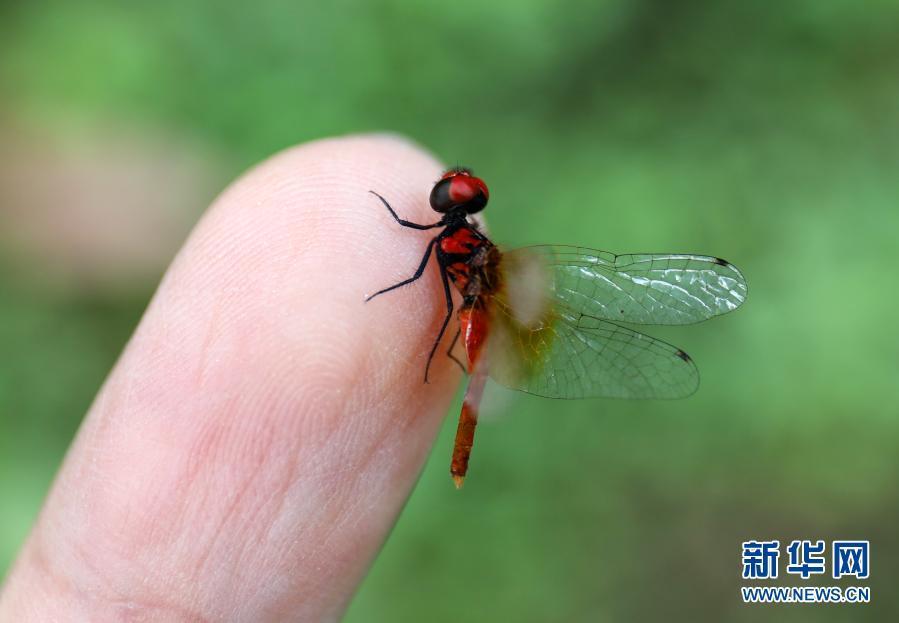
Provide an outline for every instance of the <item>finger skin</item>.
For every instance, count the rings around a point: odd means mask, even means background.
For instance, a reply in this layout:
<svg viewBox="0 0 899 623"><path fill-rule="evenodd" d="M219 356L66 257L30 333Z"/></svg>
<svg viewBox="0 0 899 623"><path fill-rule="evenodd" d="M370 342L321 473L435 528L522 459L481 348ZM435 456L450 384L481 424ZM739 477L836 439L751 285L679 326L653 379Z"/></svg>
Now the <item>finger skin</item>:
<svg viewBox="0 0 899 623"><path fill-rule="evenodd" d="M445 310L438 272L430 265L420 281L363 304L365 296L412 274L432 233L400 227L369 190L378 190L402 218L426 224L437 220L426 202L430 188L442 171L438 162L408 142L392 137L368 136L325 140L291 149L270 159L233 184L209 209L168 271L136 331L89 412L67 456L39 518L0 596L0 621L327 621L339 618L412 488L452 397L459 375L444 356L435 359L429 385L422 384L425 361Z"/></svg>

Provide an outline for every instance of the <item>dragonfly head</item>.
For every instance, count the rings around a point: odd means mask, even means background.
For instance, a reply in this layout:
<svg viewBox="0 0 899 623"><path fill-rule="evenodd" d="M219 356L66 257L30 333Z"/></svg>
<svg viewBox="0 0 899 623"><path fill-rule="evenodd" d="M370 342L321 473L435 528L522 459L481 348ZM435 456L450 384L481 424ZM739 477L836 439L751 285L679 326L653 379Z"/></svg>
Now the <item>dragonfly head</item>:
<svg viewBox="0 0 899 623"><path fill-rule="evenodd" d="M456 167L447 171L432 189L430 196L430 204L432 209L440 213L446 213L458 209L467 214L473 214L483 209L486 205L489 197L489 193L486 185L481 179L472 175L470 170Z"/></svg>

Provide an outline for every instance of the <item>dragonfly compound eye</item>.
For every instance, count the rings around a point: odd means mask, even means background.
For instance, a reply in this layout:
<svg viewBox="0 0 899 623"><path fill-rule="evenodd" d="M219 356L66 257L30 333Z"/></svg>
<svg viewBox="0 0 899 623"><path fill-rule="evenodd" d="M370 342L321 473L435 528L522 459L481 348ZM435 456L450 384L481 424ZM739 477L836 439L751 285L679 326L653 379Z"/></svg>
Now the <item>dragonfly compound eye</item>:
<svg viewBox="0 0 899 623"><path fill-rule="evenodd" d="M430 196L430 205L435 211L444 213L456 208L462 208L466 213L471 214L478 212L486 206L489 194L486 184L479 178L473 176L466 170L451 170L445 174L443 178L435 184Z"/></svg>

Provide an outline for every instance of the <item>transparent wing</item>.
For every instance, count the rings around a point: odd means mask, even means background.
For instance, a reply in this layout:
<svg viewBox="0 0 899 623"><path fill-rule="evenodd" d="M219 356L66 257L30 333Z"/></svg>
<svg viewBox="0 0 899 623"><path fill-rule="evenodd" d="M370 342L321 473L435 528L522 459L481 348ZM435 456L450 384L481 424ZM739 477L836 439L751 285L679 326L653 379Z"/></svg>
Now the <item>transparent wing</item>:
<svg viewBox="0 0 899 623"><path fill-rule="evenodd" d="M542 262L549 277L549 284L541 283L534 287L548 287L559 305L574 313L612 321L639 324L672 325L690 324L733 311L746 299L747 287L744 277L734 265L715 257L683 254L636 254L616 255L608 252L586 248L560 245L547 245L521 248L503 253L504 262L513 265L533 262L535 257Z"/></svg>
<svg viewBox="0 0 899 623"><path fill-rule="evenodd" d="M591 275L600 261L612 262L591 251L570 249L564 257L557 250L565 247L531 247L502 254L500 283L491 300L491 317L488 350L490 375L498 382L514 389L551 398L615 397L620 398L676 398L688 396L698 388L699 376L695 365L683 350L589 312L595 308L602 314L608 309L600 299L591 305L586 294L580 293L593 279L586 273L575 278L568 271L569 267L584 266ZM599 297L606 291L599 289L593 292ZM632 319L634 313L622 315Z"/></svg>
<svg viewBox="0 0 899 623"><path fill-rule="evenodd" d="M669 344L611 322L593 317L573 314L563 309L549 309L538 326L523 326L501 301L493 301L496 306L489 345L490 376L496 381L511 388L546 397L571 399L594 397L633 398L681 398L691 394L698 388L699 376L696 366L686 353Z"/></svg>

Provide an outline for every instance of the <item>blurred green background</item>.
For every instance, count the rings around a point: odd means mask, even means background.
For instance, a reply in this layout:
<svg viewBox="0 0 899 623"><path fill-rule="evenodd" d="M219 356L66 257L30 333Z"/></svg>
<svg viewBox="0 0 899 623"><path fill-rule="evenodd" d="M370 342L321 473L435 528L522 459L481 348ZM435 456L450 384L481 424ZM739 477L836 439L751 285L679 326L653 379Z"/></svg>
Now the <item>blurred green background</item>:
<svg viewBox="0 0 899 623"><path fill-rule="evenodd" d="M627 0L418 3L410 1L140 3L58 2L2 4L0 15L0 574L10 566L80 420L140 315L166 265L204 206L235 174L285 146L326 135L388 129L410 135L446 160L471 165L491 186L490 224L495 239L507 245L560 241L620 251L681 251L720 255L739 265L751 283L745 309L705 325L654 332L691 352L704 377L697 395L679 402L549 401L488 388L498 418L480 427L471 476L462 493L454 491L446 471L457 411L453 409L415 493L347 615L347 621L899 621L899 486L899 341L895 333L899 214L899 6L895 2L799 0L791 2ZM744 606L740 601L740 542L755 538L867 538L872 544L871 605Z"/></svg>

